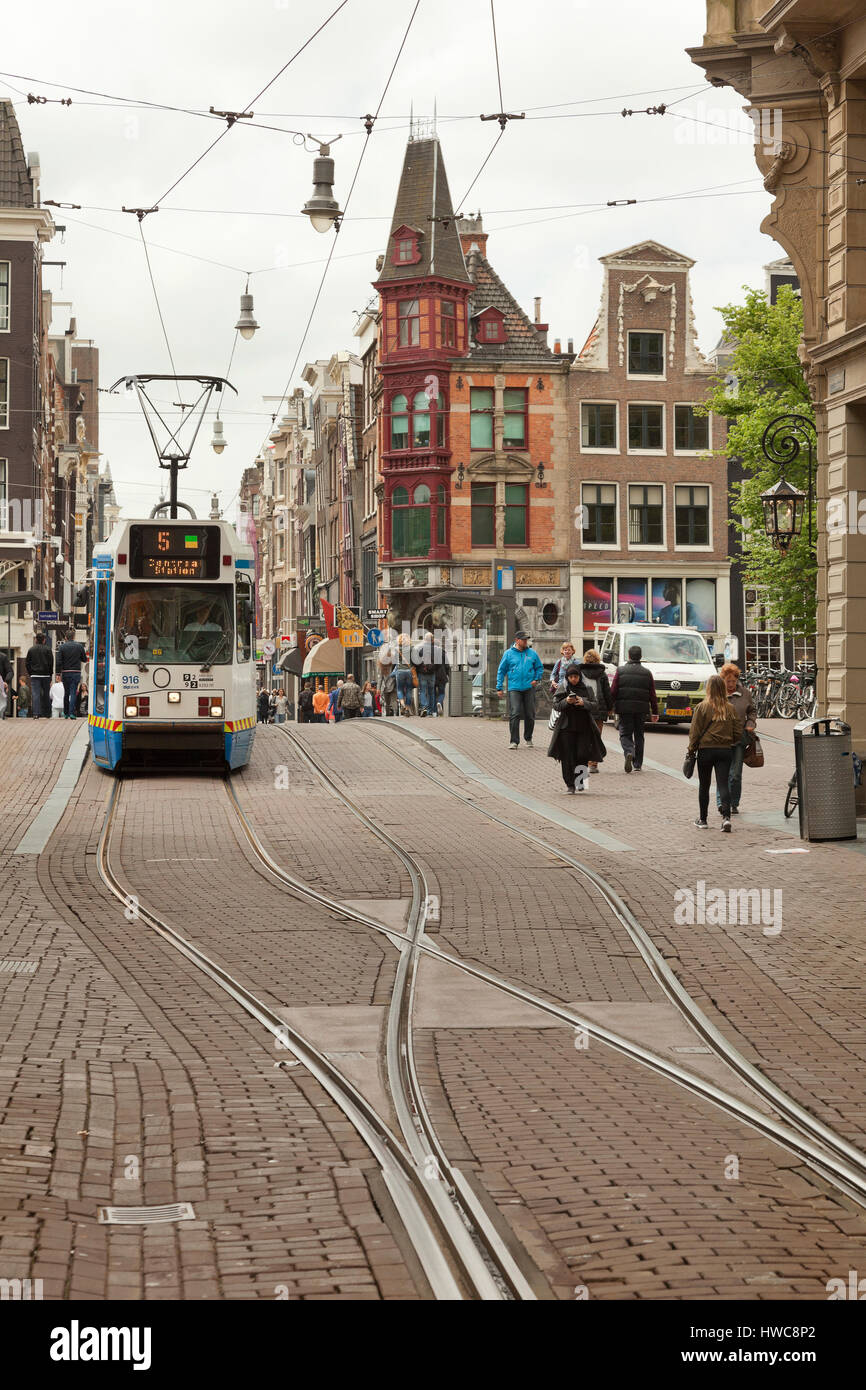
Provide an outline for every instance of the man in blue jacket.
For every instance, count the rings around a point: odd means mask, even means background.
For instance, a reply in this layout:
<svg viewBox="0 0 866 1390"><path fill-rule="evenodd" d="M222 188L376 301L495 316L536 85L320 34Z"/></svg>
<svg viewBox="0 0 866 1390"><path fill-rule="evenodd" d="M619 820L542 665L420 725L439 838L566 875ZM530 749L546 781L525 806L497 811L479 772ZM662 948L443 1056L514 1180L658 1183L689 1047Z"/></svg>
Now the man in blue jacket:
<svg viewBox="0 0 866 1390"><path fill-rule="evenodd" d="M535 689L543 674L543 666L536 652L528 647L529 633L521 631L516 634L514 643L505 653L497 670L497 694L503 694L503 683L507 678L510 721L511 750L519 748L520 722L522 716L524 722L524 735L526 746L531 748L535 717Z"/></svg>

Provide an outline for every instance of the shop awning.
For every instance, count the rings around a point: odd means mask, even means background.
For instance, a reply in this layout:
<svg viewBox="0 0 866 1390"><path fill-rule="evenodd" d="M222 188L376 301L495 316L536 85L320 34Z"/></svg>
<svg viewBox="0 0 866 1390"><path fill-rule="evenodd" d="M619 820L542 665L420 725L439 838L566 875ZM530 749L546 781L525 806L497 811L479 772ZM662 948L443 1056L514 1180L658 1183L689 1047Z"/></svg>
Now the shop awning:
<svg viewBox="0 0 866 1390"><path fill-rule="evenodd" d="M307 655L303 648L293 647L284 651L276 664L281 672L299 677L303 674L304 661Z"/></svg>
<svg viewBox="0 0 866 1390"><path fill-rule="evenodd" d="M303 676L321 674L337 675L341 676L345 674L345 652L340 641L335 639L326 639L316 644L306 655L301 673Z"/></svg>

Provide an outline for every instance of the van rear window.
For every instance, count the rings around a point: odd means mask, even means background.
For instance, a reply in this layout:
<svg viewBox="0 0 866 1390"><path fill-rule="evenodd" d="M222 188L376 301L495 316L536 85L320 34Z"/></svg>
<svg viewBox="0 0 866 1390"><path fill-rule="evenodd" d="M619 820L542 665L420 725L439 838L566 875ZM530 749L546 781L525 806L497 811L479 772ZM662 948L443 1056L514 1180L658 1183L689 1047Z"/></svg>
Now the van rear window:
<svg viewBox="0 0 866 1390"><path fill-rule="evenodd" d="M641 660L646 663L689 664L709 664L709 657L703 641L697 635L654 632L649 629L627 635L627 646L636 645L640 646L642 654Z"/></svg>

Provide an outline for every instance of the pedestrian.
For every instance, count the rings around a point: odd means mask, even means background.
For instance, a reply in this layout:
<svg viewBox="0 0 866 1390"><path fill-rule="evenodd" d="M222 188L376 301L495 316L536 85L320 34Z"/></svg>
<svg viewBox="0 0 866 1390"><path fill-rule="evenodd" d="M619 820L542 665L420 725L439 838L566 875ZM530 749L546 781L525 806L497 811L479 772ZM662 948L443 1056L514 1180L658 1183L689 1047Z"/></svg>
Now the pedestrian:
<svg viewBox="0 0 866 1390"><path fill-rule="evenodd" d="M397 693L396 672L388 667L386 674L381 676L379 687L381 702L384 708L385 717L395 717L399 715L399 698ZM380 671L385 668L380 667Z"/></svg>
<svg viewBox="0 0 866 1390"><path fill-rule="evenodd" d="M274 723L275 721L277 694L276 689L272 689L269 695L268 720L269 723Z"/></svg>
<svg viewBox="0 0 866 1390"><path fill-rule="evenodd" d="M689 756L696 756L699 784L699 817L694 823L697 828L707 828L707 818L710 786L714 770L720 799L721 827L723 832L731 832L729 779L733 750L743 734L742 721L735 707L728 699L725 681L720 675L713 675L707 680L706 695L694 710L689 733Z"/></svg>
<svg viewBox="0 0 866 1390"><path fill-rule="evenodd" d="M576 659L576 649L570 641L562 642L559 657L551 673L550 694L554 695L559 686L565 678L565 671L567 666Z"/></svg>
<svg viewBox="0 0 866 1390"><path fill-rule="evenodd" d="M88 713L88 702L89 694L87 684L83 678L79 686L78 697L78 713L80 717L87 717Z"/></svg>
<svg viewBox="0 0 866 1390"><path fill-rule="evenodd" d="M610 688L613 707L619 718L620 740L624 755L624 769L626 773L641 770L644 757L644 730L647 717L654 723L658 721L658 704L652 673L641 664L642 648L634 644L628 651L628 661L615 672Z"/></svg>
<svg viewBox="0 0 866 1390"><path fill-rule="evenodd" d="M70 628L66 634L66 640L59 646L56 656L56 670L61 673L64 689L64 701L63 712L64 718L77 719L78 690L81 680L82 666L87 665L89 659L83 645L75 639L74 629Z"/></svg>
<svg viewBox="0 0 866 1390"><path fill-rule="evenodd" d="M286 719L288 702L284 691L280 690L277 694L275 705L275 722L282 725Z"/></svg>
<svg viewBox="0 0 866 1390"><path fill-rule="evenodd" d="M404 635L398 639L394 674L399 707L405 716L411 716L414 712L414 691L417 686L418 678L409 658L410 652L410 642L408 636Z"/></svg>
<svg viewBox="0 0 866 1390"><path fill-rule="evenodd" d="M379 717L382 715L382 703L380 693L376 681L370 681L374 704L374 716Z"/></svg>
<svg viewBox="0 0 866 1390"><path fill-rule="evenodd" d="M313 694L309 681L303 683L298 699L297 719L299 723L313 722Z"/></svg>
<svg viewBox="0 0 866 1390"><path fill-rule="evenodd" d="M257 701L257 722L262 723L267 723L269 710L269 696L267 690L263 688L259 690Z"/></svg>
<svg viewBox="0 0 866 1390"><path fill-rule="evenodd" d="M584 772L593 762L596 766L607 754L599 733L596 721L599 706L592 688L584 677L579 663L571 662L565 669L565 678L560 684L554 697L554 709L558 717L548 750L548 756L559 760L567 794L587 790Z"/></svg>
<svg viewBox="0 0 866 1390"><path fill-rule="evenodd" d="M33 644L28 651L25 658L25 666L30 679L32 698L32 718L51 718L49 693L54 664L53 656L44 633L37 633Z"/></svg>
<svg viewBox="0 0 866 1390"><path fill-rule="evenodd" d="M31 706L31 692L26 679L22 676L19 680L17 700L17 717L22 718L28 717Z"/></svg>
<svg viewBox="0 0 866 1390"><path fill-rule="evenodd" d="M341 721L343 717L342 711L338 708L338 703L339 695L344 683L343 679L338 679L336 684L329 693L329 698L327 714L327 719L331 722L335 723Z"/></svg>
<svg viewBox="0 0 866 1390"><path fill-rule="evenodd" d="M441 663L441 653L434 646L431 635L427 635L421 642L416 644L412 663L417 685L419 702L419 712L422 717L437 717L436 680L437 665Z"/></svg>
<svg viewBox="0 0 866 1390"><path fill-rule="evenodd" d="M606 720L613 706L610 684L599 653L595 648L585 653L579 665L582 677L593 693L598 708L594 716L600 736ZM589 773L597 773L599 769L597 761L589 760Z"/></svg>
<svg viewBox="0 0 866 1390"><path fill-rule="evenodd" d="M746 690L740 679L740 671L736 663L728 662L721 667L719 674L725 683L727 698L734 708L743 726L742 736L733 746L728 785L730 810L731 815L739 814L742 786L742 775L745 752L751 740L750 736L756 730L757 716L751 693ZM716 796L717 809L721 810L722 804L717 778Z"/></svg>
<svg viewBox="0 0 866 1390"><path fill-rule="evenodd" d="M348 674L338 696L338 706L346 719L360 717L363 703L361 690L353 675Z"/></svg>
<svg viewBox="0 0 866 1390"><path fill-rule="evenodd" d="M313 720L317 723L322 723L326 722L326 715L329 701L328 692L319 684L313 696Z"/></svg>
<svg viewBox="0 0 866 1390"><path fill-rule="evenodd" d="M0 719L5 719L7 707L10 699L9 691L9 687L4 677L0 673Z"/></svg>
<svg viewBox="0 0 866 1390"><path fill-rule="evenodd" d="M58 719L63 716L65 696L64 685L59 672L55 677L54 681L51 686L49 694L51 709L51 718Z"/></svg>
<svg viewBox="0 0 866 1390"><path fill-rule="evenodd" d="M446 689L450 678L450 667L443 656L442 661L436 664L434 673L435 679L435 685L436 711L438 716L443 716Z"/></svg>
<svg viewBox="0 0 866 1390"><path fill-rule="evenodd" d="M12 701L15 692L13 686L13 668L7 652L0 651L0 678L4 682L5 696L2 703L2 711L0 711L0 718L6 718L11 715Z"/></svg>
<svg viewBox="0 0 866 1390"><path fill-rule="evenodd" d="M503 695L503 682L507 680L510 721L510 749L519 749L521 717L524 722L524 737L526 746L531 748L535 717L535 690L543 674L543 666L537 653L529 647L529 634L524 631L518 631L512 646L506 650L499 664L496 681L497 694Z"/></svg>
<svg viewBox="0 0 866 1390"><path fill-rule="evenodd" d="M375 703L371 684L368 680L364 685L362 691L362 706L361 713L363 718L372 718L375 714Z"/></svg>

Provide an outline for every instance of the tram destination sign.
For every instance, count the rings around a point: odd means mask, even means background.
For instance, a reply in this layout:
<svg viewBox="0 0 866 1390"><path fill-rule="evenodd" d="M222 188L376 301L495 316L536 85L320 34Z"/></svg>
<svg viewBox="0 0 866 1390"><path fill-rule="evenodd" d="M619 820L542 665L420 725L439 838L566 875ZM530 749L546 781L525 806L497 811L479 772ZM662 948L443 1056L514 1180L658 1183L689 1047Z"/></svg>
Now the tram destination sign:
<svg viewBox="0 0 866 1390"><path fill-rule="evenodd" d="M215 526L199 526L193 523L183 523L179 525L134 525L129 528L129 570L131 578L173 580L212 580L220 578L220 528Z"/></svg>

